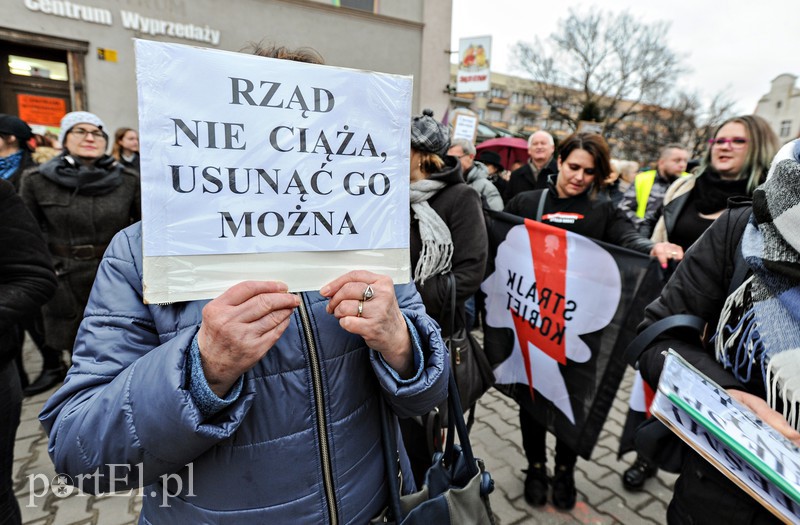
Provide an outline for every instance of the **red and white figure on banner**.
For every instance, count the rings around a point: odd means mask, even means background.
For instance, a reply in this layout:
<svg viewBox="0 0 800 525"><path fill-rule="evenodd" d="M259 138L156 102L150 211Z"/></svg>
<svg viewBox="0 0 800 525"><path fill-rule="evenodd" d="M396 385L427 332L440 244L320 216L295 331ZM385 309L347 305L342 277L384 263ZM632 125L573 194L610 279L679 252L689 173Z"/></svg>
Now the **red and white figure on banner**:
<svg viewBox="0 0 800 525"><path fill-rule="evenodd" d="M648 384L644 382L638 370L637 370L634 377L633 385L629 402L629 408L634 411L644 413L646 418L650 418L650 406L653 400L655 394L653 390Z"/></svg>
<svg viewBox="0 0 800 525"><path fill-rule="evenodd" d="M529 220L510 229L505 239L498 247L494 273L481 286L486 295L487 325L513 329L516 335L513 350L509 357L495 368L497 384L528 384L532 398L537 394L544 396L575 425L575 418L567 386L559 365L566 366L568 362L585 363L592 358L592 350L579 336L601 330L612 321L619 305L621 293L620 272L614 257L607 251L589 239L562 229ZM521 254L530 253L528 264L520 264Z"/></svg>

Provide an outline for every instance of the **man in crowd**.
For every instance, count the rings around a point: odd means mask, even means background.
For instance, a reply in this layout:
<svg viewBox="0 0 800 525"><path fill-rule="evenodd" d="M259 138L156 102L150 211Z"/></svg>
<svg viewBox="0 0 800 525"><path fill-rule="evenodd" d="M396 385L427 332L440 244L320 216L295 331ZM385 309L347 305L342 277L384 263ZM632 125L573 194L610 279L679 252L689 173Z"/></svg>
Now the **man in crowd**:
<svg viewBox="0 0 800 525"><path fill-rule="evenodd" d="M671 183L680 176L689 176L685 171L689 158L688 152L681 144L671 143L662 148L657 164L657 169L647 171L637 174L633 184L628 188L619 205L636 227L639 228L645 216L654 214L661 205L665 194Z"/></svg>
<svg viewBox="0 0 800 525"><path fill-rule="evenodd" d="M471 141L464 139L455 139L447 152L447 154L458 158L462 168L462 172L465 182L479 193L485 200L490 209L502 211L503 207L503 201L499 192L495 186L489 179L489 172L486 166L482 163L475 160L476 150L474 145Z"/></svg>
<svg viewBox="0 0 800 525"><path fill-rule="evenodd" d="M529 162L512 172L503 197L507 202L520 192L547 188L547 180L549 175L558 173L557 163L554 156L555 148L554 139L548 132L541 130L532 134L528 140Z"/></svg>

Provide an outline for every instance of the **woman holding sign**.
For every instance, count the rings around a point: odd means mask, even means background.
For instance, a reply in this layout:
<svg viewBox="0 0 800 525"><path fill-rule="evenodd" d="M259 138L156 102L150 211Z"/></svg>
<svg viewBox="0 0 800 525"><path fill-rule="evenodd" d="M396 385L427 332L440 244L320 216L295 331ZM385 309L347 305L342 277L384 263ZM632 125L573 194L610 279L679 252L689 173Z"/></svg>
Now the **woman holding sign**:
<svg viewBox="0 0 800 525"><path fill-rule="evenodd" d="M657 299L647 307L640 332L656 322L676 314L694 314L707 322L704 334L683 328L668 331L646 349L638 361L643 379L655 390L664 364L663 350L672 349L788 439L800 446L797 400L800 396L797 385L800 350L800 227L797 211L800 207L800 140L783 146L773 161L766 182L754 191L752 205L741 203L725 211L693 246ZM667 514L670 524L701 523L747 524L776 522L774 516L696 453L687 451Z"/></svg>
<svg viewBox="0 0 800 525"><path fill-rule="evenodd" d="M314 291L290 293L286 284L272 280L238 282L210 301L187 301L163 305L143 303L143 226L138 222L115 236L101 262L75 345L72 368L64 386L49 399L40 417L50 434L50 450L57 472L82 479L84 490L98 492L120 491L144 485L141 524L367 523L386 507L389 492L381 443L381 404L385 401L399 417L413 417L428 412L442 401L447 392L448 374L447 352L435 321L427 315L414 283L394 285L390 277L361 270L349 271ZM317 52L276 47L255 51L260 56L321 64ZM406 454L400 454L404 494L415 490ZM268 73L277 61L264 59L256 67Z"/></svg>
<svg viewBox="0 0 800 525"><path fill-rule="evenodd" d="M59 141L64 145L64 152L41 166L33 168L22 176L21 196L45 234L59 281L56 295L43 308L46 344L43 350L43 370L39 377L25 389L25 395L34 395L50 388L62 380L67 372L61 352L71 352L75 338L100 260L111 238L119 231L140 218L139 180L136 173L123 167L107 154L108 138L103 121L96 115L86 112L73 112L63 116Z"/></svg>
<svg viewBox="0 0 800 525"><path fill-rule="evenodd" d="M626 247L658 258L663 268L670 259L680 260L684 253L679 246L668 243L654 243L640 235L622 213L599 192L611 178L609 146L599 134L579 133L569 136L561 145L557 159L558 173L555 181L551 180L549 189L524 192L513 198L503 211L519 216L535 220L595 239ZM545 428L532 417L526 409L520 408L520 422L524 447L529 464L526 477L524 494L527 502L536 506L544 505L547 500L549 480L546 467ZM562 441L556 440L555 475L552 479L552 502L559 509L571 509L575 506L576 494L573 471L578 455Z"/></svg>

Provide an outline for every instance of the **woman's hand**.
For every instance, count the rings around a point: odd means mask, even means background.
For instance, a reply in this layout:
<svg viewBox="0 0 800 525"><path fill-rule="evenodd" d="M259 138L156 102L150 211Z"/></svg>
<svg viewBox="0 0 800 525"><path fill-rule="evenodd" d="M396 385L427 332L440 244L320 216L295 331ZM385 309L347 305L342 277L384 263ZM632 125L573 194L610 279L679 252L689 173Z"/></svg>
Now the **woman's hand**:
<svg viewBox="0 0 800 525"><path fill-rule="evenodd" d="M800 432L791 427L782 414L770 408L766 401L755 395L736 389L727 389L728 394L734 399L749 409L760 419L798 446L800 446Z"/></svg>
<svg viewBox="0 0 800 525"><path fill-rule="evenodd" d="M204 373L211 390L220 397L224 397L241 375L255 365L276 343L290 323L290 317L295 307L299 306L300 300L298 296L288 293L287 284L271 281L246 281L233 286L203 308L201 326L197 336Z"/></svg>
<svg viewBox="0 0 800 525"><path fill-rule="evenodd" d="M351 271L322 287L320 294L330 299L326 310L338 319L342 328L363 338L369 347L381 353L385 361L403 378L413 377L414 367L411 340L405 319L399 308L391 278L367 271Z"/></svg>
<svg viewBox="0 0 800 525"><path fill-rule="evenodd" d="M668 261L671 259L675 260L676 262L682 260L684 256L684 252L681 246L667 242L661 242L654 245L650 252L650 256L657 258L662 268L666 269L668 265Z"/></svg>

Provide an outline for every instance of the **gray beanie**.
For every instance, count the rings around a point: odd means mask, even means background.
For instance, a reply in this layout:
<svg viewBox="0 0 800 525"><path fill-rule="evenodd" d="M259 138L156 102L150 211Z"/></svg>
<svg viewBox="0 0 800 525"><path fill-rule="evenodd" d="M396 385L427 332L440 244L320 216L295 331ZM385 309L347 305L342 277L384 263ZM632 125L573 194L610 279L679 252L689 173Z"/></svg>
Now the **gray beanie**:
<svg viewBox="0 0 800 525"><path fill-rule="evenodd" d="M450 143L449 136L449 130L446 126L436 121L433 117L433 111L430 109L425 109L422 116L412 117L411 130L411 146L418 151L429 153L435 153L443 157L449 148Z"/></svg>
<svg viewBox="0 0 800 525"><path fill-rule="evenodd" d="M92 113L83 111L76 111L68 113L62 118L60 126L59 141L63 146L66 135L74 126L80 123L84 123L91 124L103 130L107 141L107 134L104 129L105 126L102 120L96 115Z"/></svg>

